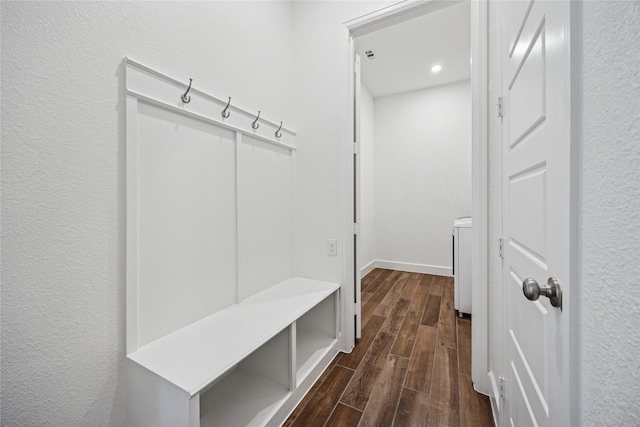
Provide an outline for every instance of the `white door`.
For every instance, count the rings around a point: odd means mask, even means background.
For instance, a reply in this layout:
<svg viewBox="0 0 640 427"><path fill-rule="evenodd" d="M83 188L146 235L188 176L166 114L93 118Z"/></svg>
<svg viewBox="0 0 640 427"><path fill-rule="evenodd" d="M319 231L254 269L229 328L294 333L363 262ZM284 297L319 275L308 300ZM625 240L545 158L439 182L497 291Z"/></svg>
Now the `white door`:
<svg viewBox="0 0 640 427"><path fill-rule="evenodd" d="M569 1L532 1L493 2L499 9L499 24L502 28L501 54L502 58L503 134L503 230L505 247L503 269L505 328L505 426L568 426L570 398L569 333L569 296L571 248L571 195L570 190L571 148L570 22ZM523 282L528 279L530 297L535 298L536 283L543 288L552 277L557 279L563 295L562 307L552 307L551 299L541 294L537 300L531 301L523 294Z"/></svg>

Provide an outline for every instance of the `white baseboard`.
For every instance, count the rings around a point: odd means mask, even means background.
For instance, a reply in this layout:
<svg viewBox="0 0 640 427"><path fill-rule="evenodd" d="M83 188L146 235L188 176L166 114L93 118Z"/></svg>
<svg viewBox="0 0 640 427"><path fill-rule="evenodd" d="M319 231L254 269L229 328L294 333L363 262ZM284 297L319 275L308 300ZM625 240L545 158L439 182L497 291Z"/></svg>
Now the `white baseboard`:
<svg viewBox="0 0 640 427"><path fill-rule="evenodd" d="M363 278L368 274L374 269L376 268L376 260L373 260L361 268L361 277Z"/></svg>
<svg viewBox="0 0 640 427"><path fill-rule="evenodd" d="M363 277L375 268L379 268L396 270L417 273L445 276L452 276L453 272L451 267L429 265L425 264L420 264L383 260L375 260L361 268L361 277Z"/></svg>

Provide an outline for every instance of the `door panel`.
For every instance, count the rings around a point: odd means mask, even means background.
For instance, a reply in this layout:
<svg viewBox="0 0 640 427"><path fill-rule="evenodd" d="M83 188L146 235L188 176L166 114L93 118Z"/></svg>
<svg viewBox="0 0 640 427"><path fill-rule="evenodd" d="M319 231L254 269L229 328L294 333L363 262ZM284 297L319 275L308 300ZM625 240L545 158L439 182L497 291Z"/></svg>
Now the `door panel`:
<svg viewBox="0 0 640 427"><path fill-rule="evenodd" d="M546 163L536 165L525 172L509 178L509 189L510 193L509 204L510 217L512 218L511 227L511 237L510 244L515 244L517 250L527 257L534 257L546 264L546 223L545 219L546 205Z"/></svg>
<svg viewBox="0 0 640 427"><path fill-rule="evenodd" d="M545 80L543 48L544 38L544 26L541 32L535 36L532 42L514 75L509 90L510 107L519 113L511 119L509 129L509 139L511 149L520 142L539 125L543 122L545 115L545 94L546 84Z"/></svg>
<svg viewBox="0 0 640 427"><path fill-rule="evenodd" d="M507 40L509 41L508 49L508 53L510 57L514 55L516 49L519 45L519 43L523 30L523 25L528 22L527 17L533 4L533 1L516 1L511 4L509 8L503 10L504 19L503 20L503 31Z"/></svg>
<svg viewBox="0 0 640 427"><path fill-rule="evenodd" d="M511 416L509 422L510 425L514 427L519 426L537 426L536 417L529 403L530 400L519 376L518 371L513 363L511 363L511 373L512 382L511 387L516 388L515 392L510 393L511 403Z"/></svg>
<svg viewBox="0 0 640 427"><path fill-rule="evenodd" d="M524 301L515 304L514 314L512 320L512 329L509 335L509 344L514 344L514 360L520 358L528 368L533 382L544 387L544 372L545 362L544 358L545 352L545 327L548 326L548 310L538 301L530 304L526 299L520 298ZM519 331L526 330L527 326L530 322L532 318L539 327L530 330L527 334L526 339L518 340L515 331ZM511 282L514 286L513 291L520 291L522 281L517 282Z"/></svg>
<svg viewBox="0 0 640 427"><path fill-rule="evenodd" d="M559 308L552 307L548 298L542 296L536 301L530 301L522 294L523 279L534 278L543 287L551 275L559 279L566 297L569 285L569 207L570 129L569 52L568 48L569 2L527 1L500 2L502 33L502 94L504 98L503 145L503 202L505 253L503 282L506 318L505 347L507 384L506 399L506 425L522 426L537 425L544 426L567 425L568 415L568 315Z"/></svg>
<svg viewBox="0 0 640 427"><path fill-rule="evenodd" d="M514 335L512 334L513 344L518 353L516 357L512 361L515 371L525 373L521 378L524 390L532 391L536 394L527 399L537 420L545 419L548 415L549 408L545 396L545 384L538 383L531 372L537 368L528 363L529 361L534 362L538 359L534 358L527 358L524 354L525 350L520 347ZM540 356L544 355L541 347L539 350Z"/></svg>

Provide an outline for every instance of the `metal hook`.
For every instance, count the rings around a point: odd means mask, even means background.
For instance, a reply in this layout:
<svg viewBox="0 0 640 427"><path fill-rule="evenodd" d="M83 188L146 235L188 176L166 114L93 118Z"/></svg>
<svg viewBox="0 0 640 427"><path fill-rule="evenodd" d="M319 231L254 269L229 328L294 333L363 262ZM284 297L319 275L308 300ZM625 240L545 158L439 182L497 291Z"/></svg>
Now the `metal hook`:
<svg viewBox="0 0 640 427"><path fill-rule="evenodd" d="M188 87L186 91L181 97L182 102L186 104L187 103L189 103L191 99L188 94L189 90L190 92L192 81L191 77L189 80L190 80Z"/></svg>
<svg viewBox="0 0 640 427"><path fill-rule="evenodd" d="M281 129L282 129L283 122L281 121L280 127L276 130L275 134L276 138L280 138L282 135Z"/></svg>
<svg viewBox="0 0 640 427"><path fill-rule="evenodd" d="M228 97L229 100L225 108L221 113L221 114L223 118L227 118L230 116L230 112L228 110L230 106L231 98L232 97Z"/></svg>
<svg viewBox="0 0 640 427"><path fill-rule="evenodd" d="M259 127L258 118L259 120L260 114L260 109L256 118L252 124L252 128L254 129L258 129Z"/></svg>

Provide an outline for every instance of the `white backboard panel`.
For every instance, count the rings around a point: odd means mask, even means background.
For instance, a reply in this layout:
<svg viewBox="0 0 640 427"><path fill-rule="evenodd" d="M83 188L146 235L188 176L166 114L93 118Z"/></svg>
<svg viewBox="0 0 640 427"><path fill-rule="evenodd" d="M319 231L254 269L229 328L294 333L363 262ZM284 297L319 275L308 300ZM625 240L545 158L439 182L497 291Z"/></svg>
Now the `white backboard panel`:
<svg viewBox="0 0 640 427"><path fill-rule="evenodd" d="M236 302L236 290L235 133L154 107L139 103L138 110L138 341L141 346Z"/></svg>

